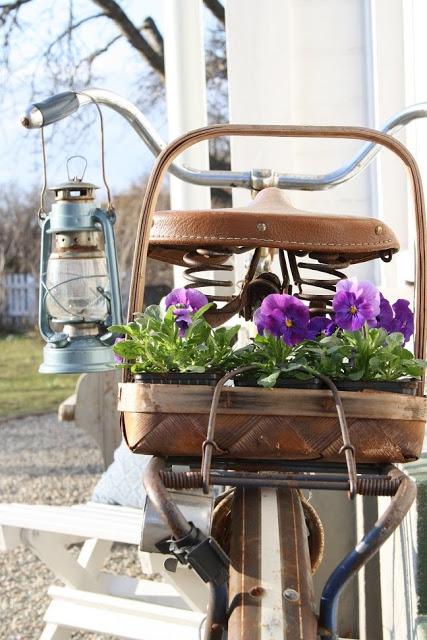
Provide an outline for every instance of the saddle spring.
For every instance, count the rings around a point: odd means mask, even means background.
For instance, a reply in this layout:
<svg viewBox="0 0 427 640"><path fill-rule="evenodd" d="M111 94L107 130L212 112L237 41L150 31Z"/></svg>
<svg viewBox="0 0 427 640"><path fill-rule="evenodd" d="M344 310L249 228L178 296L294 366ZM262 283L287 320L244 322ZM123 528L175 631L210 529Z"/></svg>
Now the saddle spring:
<svg viewBox="0 0 427 640"><path fill-rule="evenodd" d="M239 311L246 319L250 319L253 312L260 302L260 294L265 295L269 292L280 292L292 294L297 298L308 303L311 315L324 315L332 312L332 299L335 293L337 283L348 276L342 271L354 263L366 261L367 256L333 255L308 253L303 251L290 252L279 248L278 255L282 279L281 283L276 276L270 273L259 273L261 248L257 248L254 252L240 292L240 307L233 308L233 312ZM200 274L218 271L233 273L235 267L227 262L231 257L252 250L247 247L200 247L184 254L183 261L187 267L184 271L184 277L187 282L186 288L231 288L234 284L233 280L216 277L208 278ZM207 294L208 302L222 302L228 304L236 300L236 294ZM386 262L391 261L391 252L384 251L375 256ZM313 261L299 260L307 255ZM315 273L322 277L313 277ZM307 276L304 272L309 272Z"/></svg>
<svg viewBox="0 0 427 640"><path fill-rule="evenodd" d="M357 257L351 256L319 254L308 254L315 262L299 261L298 258L306 256L307 252L292 252L288 251L287 256L294 286L298 289L293 294L296 298L309 303L311 315L323 315L332 312L332 299L335 293L337 282L348 277L342 270L347 268L353 264L366 261L366 256ZM389 262L392 258L391 251L382 251L376 256L385 262ZM309 271L311 275L314 271L324 278L303 277L301 270Z"/></svg>
<svg viewBox="0 0 427 640"><path fill-rule="evenodd" d="M183 261L187 267L183 273L185 280L190 283L185 288L197 288L199 289L212 287L221 288L229 288L234 286L234 281L231 279L227 280L214 277L209 279L199 275L204 273L213 271L234 272L234 265L226 262L234 255L242 253L251 250L246 247L241 248L237 247L200 247L192 251L187 252L183 257ZM231 302L235 296L232 294L223 295L213 294L207 294L208 302Z"/></svg>

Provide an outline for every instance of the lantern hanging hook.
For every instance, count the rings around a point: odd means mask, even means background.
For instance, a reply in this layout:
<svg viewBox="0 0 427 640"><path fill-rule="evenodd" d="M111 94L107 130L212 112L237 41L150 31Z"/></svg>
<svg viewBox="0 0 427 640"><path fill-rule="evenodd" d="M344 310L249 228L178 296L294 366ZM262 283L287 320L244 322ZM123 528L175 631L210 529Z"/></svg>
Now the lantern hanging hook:
<svg viewBox="0 0 427 640"><path fill-rule="evenodd" d="M107 213L114 216L114 206L112 200L111 191L107 181L105 165L105 143L104 122L102 112L96 99L87 93L83 92L74 92L77 94L87 97L94 105L98 112L100 122L101 142L101 169L103 181L107 192ZM47 172L46 149L43 126L40 126L43 167L43 185L40 197L40 204L38 212L39 219L42 220L46 218L45 200L45 196L47 189ZM86 163L81 179L82 180L86 170L87 164L87 160L82 156L71 156L67 162L67 172L69 178L68 164L69 160L75 157L80 157L84 159Z"/></svg>
<svg viewBox="0 0 427 640"><path fill-rule="evenodd" d="M68 158L66 163L68 179L71 182L75 181L78 182L82 182L87 168L87 160L84 156L80 155L73 155ZM77 158L81 158L84 162L84 166L82 171L80 177L77 175L71 176L70 173L70 161Z"/></svg>

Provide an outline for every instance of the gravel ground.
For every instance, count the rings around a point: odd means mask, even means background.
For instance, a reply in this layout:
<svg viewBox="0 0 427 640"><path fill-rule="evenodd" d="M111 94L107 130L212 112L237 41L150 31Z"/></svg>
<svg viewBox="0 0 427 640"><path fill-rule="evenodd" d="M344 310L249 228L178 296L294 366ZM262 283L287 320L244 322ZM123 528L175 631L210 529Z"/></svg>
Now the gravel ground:
<svg viewBox="0 0 427 640"><path fill-rule="evenodd" d="M69 505L87 501L103 469L101 455L93 440L72 423L58 424L55 414L22 418L0 422L0 502L39 503L57 505ZM0 640L37 640L43 628L43 614L48 605L47 589L55 581L53 575L34 555L28 548L20 546L14 550L0 555ZM107 571L141 577L141 572L136 549L125 545L115 544L105 566ZM76 632L71 636L73 640L108 640L113 639L104 635Z"/></svg>

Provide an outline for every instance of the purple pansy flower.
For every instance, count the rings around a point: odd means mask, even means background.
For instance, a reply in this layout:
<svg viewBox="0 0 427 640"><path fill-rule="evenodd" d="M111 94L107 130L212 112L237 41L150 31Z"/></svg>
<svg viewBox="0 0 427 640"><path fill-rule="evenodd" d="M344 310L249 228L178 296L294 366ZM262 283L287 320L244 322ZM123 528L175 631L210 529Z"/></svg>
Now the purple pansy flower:
<svg viewBox="0 0 427 640"><path fill-rule="evenodd" d="M307 336L309 339L313 339L317 337L321 334L327 335L325 331L328 331L331 324L334 324L332 320L325 316L314 316L309 322L307 329Z"/></svg>
<svg viewBox="0 0 427 640"><path fill-rule="evenodd" d="M333 300L333 308L335 312L335 321L338 326L344 330L355 331L359 330L366 322L369 326L376 326L377 322L376 318L380 312L380 295L378 290L372 283L365 281L359 282L356 278L339 280L336 289L336 293Z"/></svg>
<svg viewBox="0 0 427 640"><path fill-rule="evenodd" d="M323 332L325 335L326 336L331 336L336 332L339 327L338 326L335 322L335 320L331 320L324 330Z"/></svg>
<svg viewBox="0 0 427 640"><path fill-rule="evenodd" d="M202 307L209 303L206 296L198 290L182 288L176 288L167 297L166 295L165 304L166 309L173 306L174 307L173 312L176 318L176 324L179 330L179 336L184 337L187 329L192 323L192 314Z"/></svg>
<svg viewBox="0 0 427 640"><path fill-rule="evenodd" d="M394 313L394 318L391 327L391 332L399 332L403 334L405 343L412 337L414 327L414 317L413 313L409 307L409 301L404 299L398 299L392 306Z"/></svg>
<svg viewBox="0 0 427 640"><path fill-rule="evenodd" d="M399 299L391 306L389 302L380 294L381 299L380 304L380 313L377 318L378 326L384 329L389 333L398 332L403 334L404 338L404 342L406 342L412 337L414 326L414 317L413 313L409 307L409 301L405 299Z"/></svg>
<svg viewBox="0 0 427 640"><path fill-rule="evenodd" d="M384 329L388 332L392 332L393 315L393 311L391 306L388 300L380 293L380 312L377 318L377 326Z"/></svg>
<svg viewBox="0 0 427 640"><path fill-rule="evenodd" d="M288 346L296 345L307 337L307 328L309 321L309 310L301 301L287 294L269 294L263 301L261 305L254 315L254 321L260 334L266 330L275 337L281 337Z"/></svg>

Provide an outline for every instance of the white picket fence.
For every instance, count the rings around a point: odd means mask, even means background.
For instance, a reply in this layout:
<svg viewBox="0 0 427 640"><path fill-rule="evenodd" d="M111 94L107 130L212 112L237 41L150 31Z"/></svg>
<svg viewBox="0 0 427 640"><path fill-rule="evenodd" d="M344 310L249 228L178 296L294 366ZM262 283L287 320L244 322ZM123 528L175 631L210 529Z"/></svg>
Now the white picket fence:
<svg viewBox="0 0 427 640"><path fill-rule="evenodd" d="M0 277L0 324L4 327L9 329L15 327L19 329L33 326L37 319L37 287L35 279L31 274L5 274Z"/></svg>

